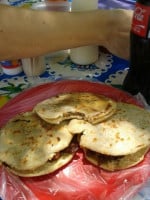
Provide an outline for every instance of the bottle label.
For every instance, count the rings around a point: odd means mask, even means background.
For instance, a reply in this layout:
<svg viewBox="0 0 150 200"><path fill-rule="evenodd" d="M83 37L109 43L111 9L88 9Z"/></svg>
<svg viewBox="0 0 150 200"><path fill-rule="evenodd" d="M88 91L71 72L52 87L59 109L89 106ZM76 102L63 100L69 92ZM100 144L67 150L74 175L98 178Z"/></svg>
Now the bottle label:
<svg viewBox="0 0 150 200"><path fill-rule="evenodd" d="M150 12L150 6L145 6L139 3L136 3L136 4L133 16L131 31L137 35L141 36L142 37L147 37L148 31L148 27Z"/></svg>

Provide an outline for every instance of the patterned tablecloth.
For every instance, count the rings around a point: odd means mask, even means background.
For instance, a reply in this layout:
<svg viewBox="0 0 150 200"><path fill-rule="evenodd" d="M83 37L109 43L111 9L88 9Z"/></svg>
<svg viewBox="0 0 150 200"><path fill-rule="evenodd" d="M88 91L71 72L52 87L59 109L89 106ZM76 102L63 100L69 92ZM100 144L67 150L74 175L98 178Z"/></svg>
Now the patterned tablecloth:
<svg viewBox="0 0 150 200"><path fill-rule="evenodd" d="M104 83L113 85L117 87L121 87L122 82L127 72L128 66L128 62L125 60L123 60L112 55L106 53L100 52L99 59L96 63L89 65L85 66L79 65L72 63L69 57L68 51L61 51L56 53L45 56L45 66L46 70L45 71L41 76L35 77L27 77L23 72L17 75L11 76L4 74L1 68L0 69L0 82L1 80L0 89L0 95L8 99L14 96L19 93L25 89L35 85L41 83L58 80L61 79L75 79L99 81ZM0 101L2 100L4 99L0 99Z"/></svg>
<svg viewBox="0 0 150 200"><path fill-rule="evenodd" d="M62 51L52 54L45 56L45 72L41 76L35 77L27 77L23 72L17 75L13 76L9 76L3 73L2 69L0 67L0 108L11 98L15 96L26 89L39 84L58 80L63 79L67 79L88 80L93 81L102 82L109 85L113 85L114 87L121 88L122 83L127 73L129 65L128 61L119 58L113 55L104 52L100 52L99 59L96 63L89 65L85 66L79 65L72 63L69 57L68 51ZM113 0L113 4L110 5L110 1L101 0L101 4L103 8L107 8L114 7L118 6L117 5L128 8L133 8L135 0L124 0L124 4L120 1ZM149 189L150 185L149 181L142 190L137 194L133 200L150 200L150 193ZM31 2L26 0L25 1L21 0L16 1L10 0L8 4L15 5L19 5L32 6L30 5L36 1ZM0 0L2 3L6 0ZM124 198L119 200L125 200Z"/></svg>

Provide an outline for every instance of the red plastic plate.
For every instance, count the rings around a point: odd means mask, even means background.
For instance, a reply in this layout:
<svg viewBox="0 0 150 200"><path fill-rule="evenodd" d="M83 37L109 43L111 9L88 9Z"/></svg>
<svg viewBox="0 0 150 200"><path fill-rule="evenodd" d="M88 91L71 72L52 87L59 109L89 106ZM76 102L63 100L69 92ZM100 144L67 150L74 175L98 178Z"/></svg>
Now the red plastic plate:
<svg viewBox="0 0 150 200"><path fill-rule="evenodd" d="M17 177L19 183L16 187L16 176L9 173L5 168L1 168L0 177L0 183L7 183L5 186L5 199L9 199L7 195L17 187L17 195L19 195L11 199L16 199L24 196L24 200L37 200L35 199L44 200L107 200L130 199L143 185L147 181L150 174L150 153L147 154L142 162L136 166L129 169L115 172L107 172L91 164L85 160L82 151L78 151L73 160L63 168L52 174L34 178L21 178ZM25 91L9 101L0 111L0 127L2 127L10 118L19 113L31 110L38 102L61 93L80 91L81 92L88 92L97 93L111 98L117 101L121 101L141 106L139 102L130 95L122 91L107 85L88 81L70 80L61 81L43 84L32 88ZM5 174L5 179L2 179L2 174ZM16 195L14 191L11 195ZM10 181L10 176L11 178L11 184Z"/></svg>

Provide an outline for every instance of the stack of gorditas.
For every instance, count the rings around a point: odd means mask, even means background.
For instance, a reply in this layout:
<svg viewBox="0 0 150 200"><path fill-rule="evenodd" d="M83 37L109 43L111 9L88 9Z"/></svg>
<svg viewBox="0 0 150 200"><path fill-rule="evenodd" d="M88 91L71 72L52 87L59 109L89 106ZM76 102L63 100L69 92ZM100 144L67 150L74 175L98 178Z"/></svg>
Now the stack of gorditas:
<svg viewBox="0 0 150 200"><path fill-rule="evenodd" d="M6 125L1 128L0 133L0 162L8 168L13 173L19 176L25 177L29 177L45 175L53 172L68 164L73 158L76 152L79 148L83 150L85 157L90 163L98 166L103 169L110 171L121 170L134 166L143 160L149 149L150 143L150 113L144 109L132 104L117 102L101 95L87 92L76 92L72 93L66 93L55 96L38 103L34 106L33 110L19 114L8 121Z"/></svg>

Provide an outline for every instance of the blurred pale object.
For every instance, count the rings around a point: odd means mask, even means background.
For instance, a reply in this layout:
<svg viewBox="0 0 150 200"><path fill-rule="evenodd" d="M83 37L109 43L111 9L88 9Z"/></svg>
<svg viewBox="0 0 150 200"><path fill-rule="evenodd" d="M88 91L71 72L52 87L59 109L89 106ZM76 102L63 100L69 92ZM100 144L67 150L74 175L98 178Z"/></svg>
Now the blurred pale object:
<svg viewBox="0 0 150 200"><path fill-rule="evenodd" d="M95 63L98 59L99 55L99 51L98 46L83 46L85 47L80 47L71 49L70 52L70 58L72 61L73 62L80 65L87 65ZM73 0L72 3L71 11L74 12L82 11L95 10L98 8L98 0Z"/></svg>
<svg viewBox="0 0 150 200"><path fill-rule="evenodd" d="M46 1L34 3L33 4L31 8L37 10L42 10L57 11L70 11L71 5L68 1L64 1L56 0L54 1L48 0Z"/></svg>
<svg viewBox="0 0 150 200"><path fill-rule="evenodd" d="M48 0L46 1L53 2L57 2L55 1L59 2L63 2L68 0Z"/></svg>
<svg viewBox="0 0 150 200"><path fill-rule="evenodd" d="M84 46L86 47L82 47L71 49L71 51L70 56L71 60L77 64L83 65L87 65L95 62L98 60L98 47L96 46Z"/></svg>
<svg viewBox="0 0 150 200"><path fill-rule="evenodd" d="M33 76L31 77L42 75L40 74L44 73L46 65L45 64L45 57L43 56L38 56L40 57L28 58L22 59L22 65L24 72L27 76Z"/></svg>
<svg viewBox="0 0 150 200"><path fill-rule="evenodd" d="M94 10L98 8L98 0L72 0L72 11L83 11Z"/></svg>

